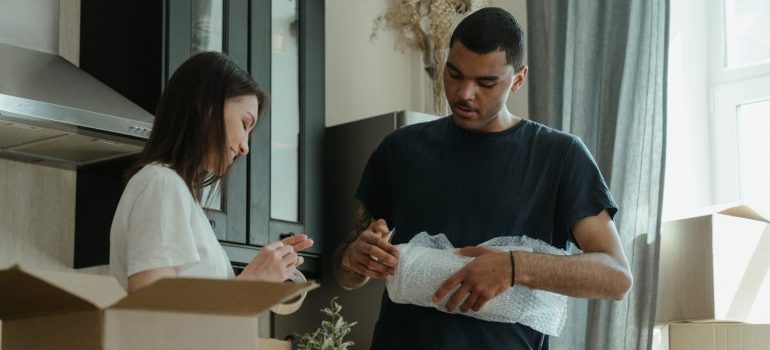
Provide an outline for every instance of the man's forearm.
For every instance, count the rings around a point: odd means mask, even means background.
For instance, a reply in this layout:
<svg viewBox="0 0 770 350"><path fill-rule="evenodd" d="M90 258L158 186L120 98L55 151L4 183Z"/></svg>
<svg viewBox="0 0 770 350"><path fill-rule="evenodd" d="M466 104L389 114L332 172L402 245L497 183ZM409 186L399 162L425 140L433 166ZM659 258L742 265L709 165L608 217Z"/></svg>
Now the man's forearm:
<svg viewBox="0 0 770 350"><path fill-rule="evenodd" d="M340 246L335 250L333 258L333 266L335 277L339 286L347 290L351 290L360 287L366 283L369 278L356 272L348 266L344 266L343 261L347 250L351 243L372 223L373 219L365 207L360 201L356 200L354 205L355 209L354 226L350 234L348 242Z"/></svg>
<svg viewBox="0 0 770 350"><path fill-rule="evenodd" d="M621 300L632 285L632 278L621 264L609 254L603 253L586 253L567 256L561 256L524 252L515 252L515 283L525 285L532 288L541 289L576 297L610 299Z"/></svg>
<svg viewBox="0 0 770 350"><path fill-rule="evenodd" d="M343 288L347 290L355 289L362 286L367 282L369 278L354 271L351 268L344 266L343 262L344 254L350 244L344 244L335 251L333 259L333 267L337 283Z"/></svg>

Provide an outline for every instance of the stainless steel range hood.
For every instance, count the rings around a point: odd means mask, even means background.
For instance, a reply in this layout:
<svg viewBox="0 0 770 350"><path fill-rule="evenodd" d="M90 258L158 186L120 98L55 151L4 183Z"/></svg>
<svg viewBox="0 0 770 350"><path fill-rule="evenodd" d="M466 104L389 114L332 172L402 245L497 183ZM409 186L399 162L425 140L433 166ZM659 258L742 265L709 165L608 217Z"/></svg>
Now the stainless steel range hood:
<svg viewBox="0 0 770 350"><path fill-rule="evenodd" d="M149 135L154 117L148 112L59 56L0 43L0 157L63 167L73 168L138 153Z"/></svg>

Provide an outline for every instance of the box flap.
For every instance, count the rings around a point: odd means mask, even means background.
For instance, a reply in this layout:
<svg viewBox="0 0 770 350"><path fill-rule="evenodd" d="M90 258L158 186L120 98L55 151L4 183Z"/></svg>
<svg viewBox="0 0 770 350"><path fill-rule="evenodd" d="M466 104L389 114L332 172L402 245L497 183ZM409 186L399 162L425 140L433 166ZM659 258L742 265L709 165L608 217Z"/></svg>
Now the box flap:
<svg viewBox="0 0 770 350"><path fill-rule="evenodd" d="M744 205L740 205L732 207L719 211L720 215L721 214L737 217L759 221L766 222L770 222L764 217L748 206Z"/></svg>
<svg viewBox="0 0 770 350"><path fill-rule="evenodd" d="M98 306L58 285L41 278L31 272L23 270L17 265L0 271L0 319L7 320L12 320L77 311L98 310Z"/></svg>
<svg viewBox="0 0 770 350"><path fill-rule="evenodd" d="M737 217L766 222L770 222L770 221L747 205L736 202L729 202L710 206L702 207L692 210L690 210L686 213L681 213L673 217L664 218L664 222L671 222L691 218L709 216L715 214L720 214Z"/></svg>
<svg viewBox="0 0 770 350"><path fill-rule="evenodd" d="M256 315L278 303L296 296L303 291L317 288L318 284L312 282L302 283L279 283L227 280L184 278L170 278L160 280L126 297L111 307L117 309L128 309L226 315Z"/></svg>

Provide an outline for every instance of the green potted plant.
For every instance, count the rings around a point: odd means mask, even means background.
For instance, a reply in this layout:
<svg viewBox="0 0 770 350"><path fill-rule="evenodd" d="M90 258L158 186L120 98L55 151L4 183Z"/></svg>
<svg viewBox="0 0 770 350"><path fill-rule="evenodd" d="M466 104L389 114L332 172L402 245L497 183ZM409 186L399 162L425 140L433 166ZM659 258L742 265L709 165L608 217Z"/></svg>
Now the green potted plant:
<svg viewBox="0 0 770 350"><path fill-rule="evenodd" d="M349 334L352 328L357 322L349 323L345 321L340 313L342 307L337 301L338 297L334 296L330 301L330 306L322 309L321 312L327 316L330 320L323 320L320 327L313 332L312 334L308 333L301 336L298 341L298 350L346 350L355 343L351 341L344 341L344 337Z"/></svg>

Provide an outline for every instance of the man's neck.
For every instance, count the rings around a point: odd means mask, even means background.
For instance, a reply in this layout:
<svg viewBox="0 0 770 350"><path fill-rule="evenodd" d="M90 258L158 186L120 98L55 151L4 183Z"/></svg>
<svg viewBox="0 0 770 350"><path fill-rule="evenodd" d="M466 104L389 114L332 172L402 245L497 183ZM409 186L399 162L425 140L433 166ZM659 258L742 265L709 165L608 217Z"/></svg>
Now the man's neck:
<svg viewBox="0 0 770 350"><path fill-rule="evenodd" d="M487 129L487 132L499 132L504 131L511 128L523 119L514 115L506 109L503 109L498 115L498 116L489 123L493 124L489 126L492 128Z"/></svg>

